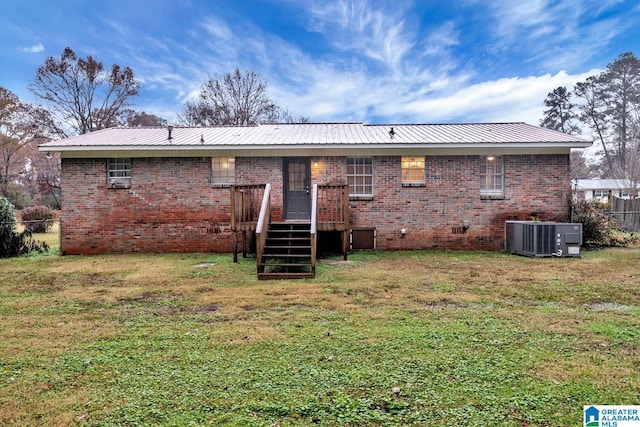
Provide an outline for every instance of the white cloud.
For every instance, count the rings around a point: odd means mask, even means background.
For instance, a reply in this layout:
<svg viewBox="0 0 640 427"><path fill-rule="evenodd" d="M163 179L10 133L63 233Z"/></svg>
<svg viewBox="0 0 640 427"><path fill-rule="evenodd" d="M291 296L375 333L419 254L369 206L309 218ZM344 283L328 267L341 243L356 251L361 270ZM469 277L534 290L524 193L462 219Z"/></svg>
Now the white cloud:
<svg viewBox="0 0 640 427"><path fill-rule="evenodd" d="M21 47L20 50L21 52L30 53L40 53L45 51L45 50L44 46L40 43L34 45L26 47Z"/></svg>
<svg viewBox="0 0 640 427"><path fill-rule="evenodd" d="M198 55L184 55L177 76L162 67L157 69L155 80L168 79L164 83L176 89L177 96L182 102L195 96L202 79L203 64L215 64L224 73L236 67L254 70L269 83L269 97L295 115L304 115L315 121L347 121L354 120L396 122L514 121L523 121L537 125L544 109L543 102L547 94L558 86L571 86L595 72L571 76L565 72L481 81L471 85L473 70L459 70L455 58L448 54L448 48L458 44L458 35L454 21L445 22L418 43L399 31L372 41L370 46L377 44L382 50L378 59L391 67L401 58L393 58L386 46L392 46L395 40L403 40L404 45L422 54L405 55L404 64L384 72L355 55L337 60L335 56L312 57L295 44L254 27L247 31L236 31L236 27L247 28L247 23L230 23L205 19L210 47ZM345 46L367 46L363 35L366 29L383 28L389 29L402 28L384 22L380 11L357 16L363 3L340 1L336 7L314 12L315 27L328 34L330 25L334 30L346 27L360 29L345 39ZM230 54L214 49L222 41L233 46L242 46L242 50ZM230 58L238 60L232 67L224 68L231 65Z"/></svg>
<svg viewBox="0 0 640 427"><path fill-rule="evenodd" d="M575 83L599 72L594 69L586 73L571 75L564 72L525 77L514 77L482 82L463 87L464 77L460 77L461 82L452 81L451 85L461 88L453 92L448 91L449 84L434 84L445 90L434 90L428 94L412 93L399 82L393 82L363 73L351 74L325 67L315 67L314 73L308 75L307 90L302 94L293 94L284 90L277 91L277 99L296 114L309 115L313 121L371 120L376 116L387 122L437 123L466 121L487 122L522 121L536 125L542 117L544 106L543 102L549 92L559 86L573 87Z"/></svg>
<svg viewBox="0 0 640 427"><path fill-rule="evenodd" d="M232 39L232 32L229 27L226 23L212 16L203 19L202 25L209 35L214 37L217 39L224 40L228 41Z"/></svg>
<svg viewBox="0 0 640 427"><path fill-rule="evenodd" d="M561 72L554 75L547 74L539 76L519 77L504 78L492 81L487 81L471 85L451 94L443 96L436 95L427 99L418 99L396 106L404 115L415 118L423 117L432 122L446 121L459 121L462 117L472 121L485 122L522 121L532 124L537 125L542 116L544 108L543 102L549 92L559 86L565 86L572 88L575 83L584 79L596 71L577 75L570 75L565 72Z"/></svg>
<svg viewBox="0 0 640 427"><path fill-rule="evenodd" d="M447 21L425 38L425 41L422 43L423 47L423 55L428 56L434 56L441 55L446 52L448 48L455 46L459 44L458 36L458 32L453 21Z"/></svg>
<svg viewBox="0 0 640 427"><path fill-rule="evenodd" d="M400 2L386 3L383 7L370 0L339 0L334 2L318 1L311 4L308 10L310 18L310 30L322 33L335 48L344 51L350 51L378 62L393 71L397 71L406 55L415 45L415 35L406 29L404 15L408 8Z"/></svg>
<svg viewBox="0 0 640 427"><path fill-rule="evenodd" d="M546 69L559 70L565 68L573 68L588 63L591 57L609 44L616 37L626 31L634 31L631 27L633 21L623 22L624 16L614 15L610 17L604 16L609 8L615 6L617 0L605 2L601 0L577 0L570 2L558 2L550 0L531 0L524 2L514 2L510 0L494 0L487 5L488 28L492 33L491 49L495 52L526 52L528 57L527 62L541 65Z"/></svg>
<svg viewBox="0 0 640 427"><path fill-rule="evenodd" d="M530 72L523 76L512 75L502 78L480 77L470 61L453 54L460 42L458 23L452 20L442 22L437 28L428 28L419 36L401 17L366 0L358 1L340 0L306 10L314 30L333 43L320 56L312 56L293 40L288 41L256 27L249 21L225 21L218 18L200 18L197 25L184 31L190 38L188 44L166 39L156 45L159 56L138 57L133 67L149 86L172 94L165 96L167 106L174 101L174 114L182 110L183 102L196 97L201 84L208 75L219 75L237 68L255 71L268 82L269 97L295 115L304 115L315 121L338 121L397 122L522 121L537 125L544 109L543 102L548 93L560 85L570 87L598 71L581 74ZM524 10L516 10L514 16L524 20L519 33L541 40L558 27L544 1L537 1ZM558 59L555 70L562 70L567 57L580 61L581 50L575 48L556 54L542 52L536 62ZM505 41L511 30L516 31L517 23L514 17L504 14L505 23L498 31ZM573 26L567 29L562 37L575 37ZM600 37L604 39L608 30L603 27ZM535 12L542 13L543 19L531 15ZM526 44L528 40L516 40L516 44ZM538 52L537 46L531 57Z"/></svg>

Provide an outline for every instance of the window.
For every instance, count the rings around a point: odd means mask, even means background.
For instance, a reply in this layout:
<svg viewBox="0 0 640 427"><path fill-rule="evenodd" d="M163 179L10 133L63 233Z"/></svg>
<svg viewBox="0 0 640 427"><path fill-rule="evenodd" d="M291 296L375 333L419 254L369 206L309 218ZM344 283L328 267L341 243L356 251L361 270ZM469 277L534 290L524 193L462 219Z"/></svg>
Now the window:
<svg viewBox="0 0 640 427"><path fill-rule="evenodd" d="M347 158L347 183L349 187L350 196L355 197L373 197L373 189L372 158Z"/></svg>
<svg viewBox="0 0 640 427"><path fill-rule="evenodd" d="M288 177L287 183L288 185L288 192L299 192L307 190L308 193L307 180L307 175L308 169L306 164L301 162L296 161L292 161L287 163Z"/></svg>
<svg viewBox="0 0 640 427"><path fill-rule="evenodd" d="M401 157L401 176L402 184L407 186L425 184L425 157Z"/></svg>
<svg viewBox="0 0 640 427"><path fill-rule="evenodd" d="M608 193L603 190L593 190L593 197L596 198L603 198L607 197Z"/></svg>
<svg viewBox="0 0 640 427"><path fill-rule="evenodd" d="M113 158L107 160L107 168L108 188L130 188L131 182L131 158Z"/></svg>
<svg viewBox="0 0 640 427"><path fill-rule="evenodd" d="M480 163L480 193L488 195L503 195L503 183L504 177L503 158L500 156L488 156L486 157L482 157Z"/></svg>
<svg viewBox="0 0 640 427"><path fill-rule="evenodd" d="M212 164L211 181L213 185L225 186L233 184L235 180L235 157L214 157L212 160Z"/></svg>

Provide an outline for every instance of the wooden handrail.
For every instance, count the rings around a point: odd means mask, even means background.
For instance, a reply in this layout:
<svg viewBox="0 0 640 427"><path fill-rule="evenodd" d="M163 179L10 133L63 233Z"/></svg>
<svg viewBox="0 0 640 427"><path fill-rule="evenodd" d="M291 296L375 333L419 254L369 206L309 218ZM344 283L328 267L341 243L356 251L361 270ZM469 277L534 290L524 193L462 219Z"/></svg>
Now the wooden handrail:
<svg viewBox="0 0 640 427"><path fill-rule="evenodd" d="M248 184L246 185L232 185L230 188L230 223L233 236L233 250L234 262L237 262L238 250L238 234L240 233L242 237L242 248L243 256L246 256L246 247L247 233L253 232L256 227L258 216L258 211L266 184Z"/></svg>
<svg viewBox="0 0 640 427"><path fill-rule="evenodd" d="M336 185L318 185L318 229L321 231L333 231L331 230L343 231L349 228L348 199L348 186L341 184Z"/></svg>
<svg viewBox="0 0 640 427"><path fill-rule="evenodd" d="M266 185L264 184L252 184L250 185L232 185L230 189L231 227L232 231L251 231L255 230L258 215L257 208L262 200L262 193Z"/></svg>
<svg viewBox="0 0 640 427"><path fill-rule="evenodd" d="M314 275L315 275L316 258L317 240L317 223L318 191L318 185L314 183L312 187L311 202L311 220L310 229L311 251L311 268Z"/></svg>
<svg viewBox="0 0 640 427"><path fill-rule="evenodd" d="M270 196L271 188L271 184L266 184L264 192L255 232L256 236L256 253L258 274L261 272L262 264L262 257L266 240L269 224L271 220L271 200Z"/></svg>
<svg viewBox="0 0 640 427"><path fill-rule="evenodd" d="M231 187L230 207L231 211L231 228L233 232L234 248L234 262L237 262L238 244L238 233L242 235L243 257L246 244L245 240L248 233L255 232L255 245L258 273L263 269L262 260L272 213L271 198L271 184L252 184L250 185L235 185ZM315 273L317 257L318 233L322 231L340 231L343 236L343 253L346 260L349 244L350 221L349 212L349 192L347 184L313 184L311 198L311 236L312 268Z"/></svg>
<svg viewBox="0 0 640 427"><path fill-rule="evenodd" d="M318 211L317 228L321 231L341 231L343 235L343 244L342 251L346 261L347 255L349 243L350 222L349 205L349 192L348 185L344 184L328 184L318 186Z"/></svg>
<svg viewBox="0 0 640 427"><path fill-rule="evenodd" d="M348 185L345 185L342 190L342 197L343 207L342 207L344 214L343 219L344 219L343 242L343 257L346 262L347 257L349 245L350 221L349 196L349 189Z"/></svg>
<svg viewBox="0 0 640 427"><path fill-rule="evenodd" d="M236 190L234 186L231 186L230 191L230 224L231 230L235 231L236 229L236 214L235 210L236 202L235 200L236 196Z"/></svg>

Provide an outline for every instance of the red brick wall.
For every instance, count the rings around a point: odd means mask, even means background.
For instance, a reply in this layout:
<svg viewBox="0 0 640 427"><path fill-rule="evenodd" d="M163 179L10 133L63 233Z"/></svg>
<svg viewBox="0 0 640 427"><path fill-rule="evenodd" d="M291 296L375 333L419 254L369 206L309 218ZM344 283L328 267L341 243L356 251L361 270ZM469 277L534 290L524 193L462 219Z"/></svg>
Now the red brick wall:
<svg viewBox="0 0 640 427"><path fill-rule="evenodd" d="M236 157L236 184L240 185L247 184L262 184L271 183L271 189L272 221L282 221L283 215L283 186L282 179L284 163L282 157L256 157L252 158L246 157Z"/></svg>
<svg viewBox="0 0 640 427"><path fill-rule="evenodd" d="M400 179L400 156L373 157L374 195L373 200L354 200L350 202L352 227L375 227L377 231L377 248L383 250L433 248L498 250L503 248L504 221L511 219L531 219L567 221L569 216L569 155L504 155L504 198L496 200L481 199L479 189L479 156L426 156L426 185L421 187L402 187ZM132 160L132 180L130 189L108 189L106 183L106 159L73 160L63 158L63 183L62 252L66 254L79 254L131 252L227 252L232 250L232 239L229 224L229 188L212 188L210 181L210 158L177 158L137 159ZM273 220L282 220L282 178L283 160L279 157L246 158L238 157L236 161L236 184L272 183ZM311 157L312 183L344 183L346 179L346 157ZM400 229L406 229L406 236L401 236Z"/></svg>
<svg viewBox="0 0 640 427"><path fill-rule="evenodd" d="M62 159L62 189L63 211L61 225L61 251L65 254L121 253L138 252L204 252L217 251L226 252L232 250L229 209L229 188L212 188L210 181L210 158L152 158L146 159L132 158L131 189L108 189L106 181L106 159Z"/></svg>
<svg viewBox="0 0 640 427"><path fill-rule="evenodd" d="M477 249L498 250L503 248L504 238L504 221L514 219L522 220L536 218L542 220L565 221L569 220L569 155L517 155L504 157L504 199L484 199L480 197L479 156L426 156L426 184L422 187L402 187L401 182L400 156L373 157L374 193L373 200L350 201L353 227L375 227L377 234L377 248L383 250L440 248L455 249ZM406 229L406 235L402 238L401 229ZM466 221L468 228L463 229Z"/></svg>

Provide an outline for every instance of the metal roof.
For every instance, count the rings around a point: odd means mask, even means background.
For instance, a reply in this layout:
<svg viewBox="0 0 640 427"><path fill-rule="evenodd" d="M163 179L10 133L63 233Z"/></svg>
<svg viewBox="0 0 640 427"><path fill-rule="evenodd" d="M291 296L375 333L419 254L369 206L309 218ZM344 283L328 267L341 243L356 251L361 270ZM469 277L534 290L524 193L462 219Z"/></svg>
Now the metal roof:
<svg viewBox="0 0 640 427"><path fill-rule="evenodd" d="M629 180L623 179L576 179L578 180L573 180L572 184L578 191L591 190L610 190L625 189L629 188L631 184Z"/></svg>
<svg viewBox="0 0 640 427"><path fill-rule="evenodd" d="M362 123L306 123L302 124L266 124L254 126L173 127L170 140L167 127L111 128L43 144L40 149L48 151L70 151L74 149L92 150L128 150L162 148L184 149L191 148L213 149L220 148L247 148L262 149L286 147L290 149L316 147L333 147L380 148L430 146L486 145L487 144L560 146L576 148L591 146L591 141L524 123L418 124L398 124L370 125ZM393 136L389 133L393 127Z"/></svg>

